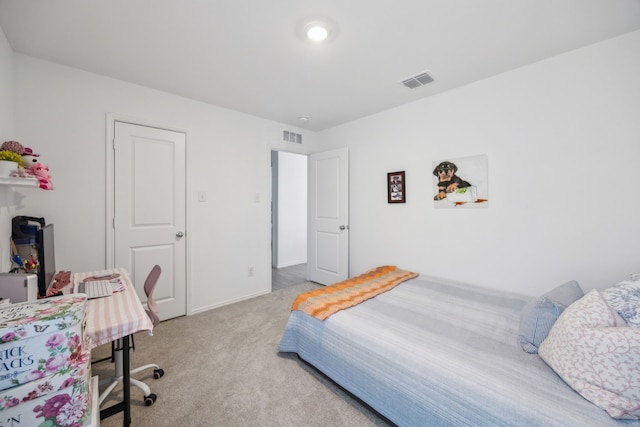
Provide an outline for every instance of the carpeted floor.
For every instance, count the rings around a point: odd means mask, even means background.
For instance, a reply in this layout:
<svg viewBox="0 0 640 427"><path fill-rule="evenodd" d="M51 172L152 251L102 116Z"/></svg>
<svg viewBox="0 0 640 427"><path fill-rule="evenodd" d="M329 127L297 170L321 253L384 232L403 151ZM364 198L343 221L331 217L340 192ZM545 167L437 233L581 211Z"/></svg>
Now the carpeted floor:
<svg viewBox="0 0 640 427"><path fill-rule="evenodd" d="M277 354L277 347L288 318L290 306L297 294L316 288L317 284L303 283L252 299L191 316L164 321L155 329L154 337L142 332L135 336L136 351L132 353L132 368L151 362L158 363L165 371L165 376L157 381L152 378L152 370L134 376L147 382L158 397L154 405L146 407L143 402L143 394L138 388L132 388L132 426L174 427L181 426L388 426L386 422L314 370L290 354ZM93 374L109 377L112 365L107 362L93 365ZM123 418L121 413L101 421L103 427L122 426ZM94 359L110 353L110 344L94 350ZM122 397L121 387L116 390L116 396ZM105 407L114 401L107 399Z"/></svg>
<svg viewBox="0 0 640 427"><path fill-rule="evenodd" d="M307 281L307 264L303 263L287 267L279 268L272 268L272 291L283 289L287 287L298 285Z"/></svg>

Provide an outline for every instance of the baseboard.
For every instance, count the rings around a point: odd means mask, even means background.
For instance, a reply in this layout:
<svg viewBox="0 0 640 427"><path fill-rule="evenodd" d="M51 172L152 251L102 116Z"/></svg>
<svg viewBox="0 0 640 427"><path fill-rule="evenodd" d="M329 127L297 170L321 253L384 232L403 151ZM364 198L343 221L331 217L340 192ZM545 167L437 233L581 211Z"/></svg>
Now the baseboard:
<svg viewBox="0 0 640 427"><path fill-rule="evenodd" d="M277 268L284 268L298 265L307 263L307 262L306 258L305 260L293 261L280 264L279 262L276 267Z"/></svg>
<svg viewBox="0 0 640 427"><path fill-rule="evenodd" d="M229 300L213 305L205 306L191 312L191 316L192 315L207 311L217 308L225 306L253 298L271 293L271 290L265 290L267 291L262 291L252 294L243 296L235 299Z"/></svg>

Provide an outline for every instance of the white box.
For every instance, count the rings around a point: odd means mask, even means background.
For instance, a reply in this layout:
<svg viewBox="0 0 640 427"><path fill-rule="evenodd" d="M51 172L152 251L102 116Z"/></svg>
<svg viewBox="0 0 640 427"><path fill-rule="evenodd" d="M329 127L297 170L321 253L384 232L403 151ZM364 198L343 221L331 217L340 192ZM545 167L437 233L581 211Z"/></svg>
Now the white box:
<svg viewBox="0 0 640 427"><path fill-rule="evenodd" d="M0 390L2 390L51 375L60 370L66 370L73 364L74 360L83 349L86 300L86 294L73 294L71 295L42 299L35 301L0 306Z"/></svg>
<svg viewBox="0 0 640 427"><path fill-rule="evenodd" d="M11 303L15 303L27 301L35 301L38 296L38 290L37 275L33 274L0 273L0 298L9 299Z"/></svg>

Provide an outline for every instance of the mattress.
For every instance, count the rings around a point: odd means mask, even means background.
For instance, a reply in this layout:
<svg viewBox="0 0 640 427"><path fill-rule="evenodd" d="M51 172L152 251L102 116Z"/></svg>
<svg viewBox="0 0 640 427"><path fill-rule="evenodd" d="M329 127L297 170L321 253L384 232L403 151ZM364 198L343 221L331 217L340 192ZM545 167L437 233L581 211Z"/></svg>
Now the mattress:
<svg viewBox="0 0 640 427"><path fill-rule="evenodd" d="M601 409L584 399L559 378L537 355L523 352L517 341L520 313L529 297L446 281L421 275L371 299L337 313L322 321L296 310L291 313L279 346L279 351L295 353L392 422L400 426L509 426L561 426L574 425L587 426L626 425L640 426L640 422L613 420Z"/></svg>

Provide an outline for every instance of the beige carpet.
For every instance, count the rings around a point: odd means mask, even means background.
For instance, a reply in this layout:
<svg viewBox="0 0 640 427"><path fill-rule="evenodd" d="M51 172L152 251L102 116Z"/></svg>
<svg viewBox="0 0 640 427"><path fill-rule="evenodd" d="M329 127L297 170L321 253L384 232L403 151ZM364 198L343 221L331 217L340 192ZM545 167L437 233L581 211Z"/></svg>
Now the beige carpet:
<svg viewBox="0 0 640 427"><path fill-rule="evenodd" d="M294 356L278 354L277 348L288 317L291 304L297 294L318 287L310 282L195 315L162 322L151 336L143 332L135 336L136 351L132 353L132 367L152 362L158 363L165 371L165 376L157 381L152 378L152 370L134 376L147 382L158 397L154 405L146 407L143 402L143 394L138 388L132 388L132 426L376 426L388 426L386 422ZM93 366L93 373L108 377L112 366L108 361ZM103 427L122 426L123 418L121 413L101 421ZM110 353L110 346L103 346L93 351L94 359ZM122 391L118 388L115 395L121 399ZM112 403L108 398L105 405Z"/></svg>

